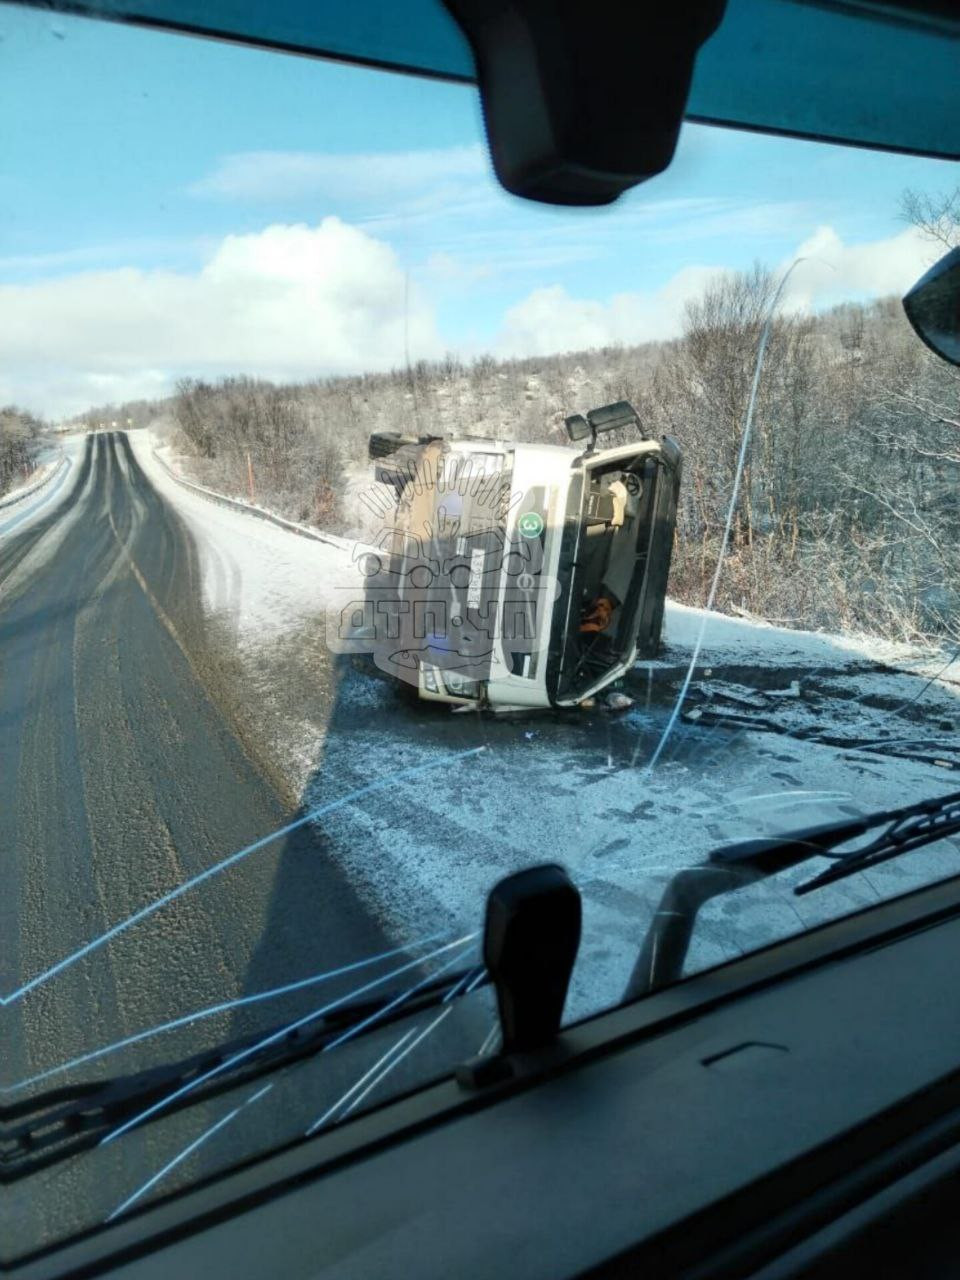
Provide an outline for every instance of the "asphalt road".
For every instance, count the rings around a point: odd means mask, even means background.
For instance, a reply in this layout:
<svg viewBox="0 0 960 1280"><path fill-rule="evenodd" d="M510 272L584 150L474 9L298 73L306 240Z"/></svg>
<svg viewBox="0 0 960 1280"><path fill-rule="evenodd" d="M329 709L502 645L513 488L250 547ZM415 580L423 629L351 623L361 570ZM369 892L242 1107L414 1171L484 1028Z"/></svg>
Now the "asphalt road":
<svg viewBox="0 0 960 1280"><path fill-rule="evenodd" d="M247 754L210 692L195 549L183 524L149 484L122 434L89 436L71 482L49 509L0 540L0 848L3 857L0 908L0 1086L6 1087L101 1045L194 1010L382 950L390 943L324 852L322 838L305 828L199 886L32 987L34 980L170 890L290 820L289 810ZM123 1070L194 1051L225 1036L268 1025L304 1006L302 1000L255 1007L241 1016L215 1018L124 1052ZM84 1069L85 1078L117 1070L115 1059Z"/></svg>

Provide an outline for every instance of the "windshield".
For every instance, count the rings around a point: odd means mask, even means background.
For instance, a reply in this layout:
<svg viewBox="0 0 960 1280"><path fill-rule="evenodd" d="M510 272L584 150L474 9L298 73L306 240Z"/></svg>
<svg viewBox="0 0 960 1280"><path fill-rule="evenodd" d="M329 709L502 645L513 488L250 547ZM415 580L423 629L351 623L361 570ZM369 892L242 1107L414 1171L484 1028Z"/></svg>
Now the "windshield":
<svg viewBox="0 0 960 1280"><path fill-rule="evenodd" d="M238 1160L327 1129L497 1047L498 1028L480 951L485 895L503 875L540 862L562 862L583 896L584 930L565 1015L572 1022L622 1002L668 881L725 842L836 820L957 788L960 699L960 381L912 335L898 299L959 230L949 168L938 162L687 125L674 167L601 213L541 208L506 197L490 176L472 88L5 7L0 12L3 232L0 260L0 808L0 1170L15 1208L1 1246L5 1262L137 1209ZM811 869L797 868L703 903L684 975L960 870L960 846L949 838L801 898L791 890ZM196 1071L227 1074L253 1044L285 1042L324 1032L312 1052L222 1096L189 1090L140 1121L165 1090L107 1124L102 1142L20 1177L35 1099L208 1054Z"/></svg>

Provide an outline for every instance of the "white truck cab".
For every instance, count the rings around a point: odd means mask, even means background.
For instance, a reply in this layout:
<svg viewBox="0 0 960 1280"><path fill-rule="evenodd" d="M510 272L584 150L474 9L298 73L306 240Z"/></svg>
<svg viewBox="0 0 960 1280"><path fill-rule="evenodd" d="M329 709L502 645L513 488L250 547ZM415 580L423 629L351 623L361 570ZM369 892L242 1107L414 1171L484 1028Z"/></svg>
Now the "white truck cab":
<svg viewBox="0 0 960 1280"><path fill-rule="evenodd" d="M629 670L639 657L654 657L659 646L681 471L681 451L672 439L638 441L605 450L596 448L597 432L640 425L635 411L625 401L566 420L572 441L589 440L585 448L468 438L372 436L369 443L377 478L396 492L396 507L383 521L390 531L379 539L380 572L372 559L365 566L369 617L377 620L374 657L379 667L414 685L423 699L510 709L574 705L594 696Z"/></svg>

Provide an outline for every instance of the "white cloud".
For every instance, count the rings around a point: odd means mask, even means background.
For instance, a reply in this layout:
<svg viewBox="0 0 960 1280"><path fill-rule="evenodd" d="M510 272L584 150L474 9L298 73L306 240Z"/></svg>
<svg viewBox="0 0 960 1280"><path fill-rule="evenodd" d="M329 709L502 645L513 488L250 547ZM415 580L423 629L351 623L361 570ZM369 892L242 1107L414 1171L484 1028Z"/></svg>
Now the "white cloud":
<svg viewBox="0 0 960 1280"><path fill-rule="evenodd" d="M678 272L656 291L622 292L606 299L574 298L559 284L534 290L506 312L496 348L503 356L544 355L559 351L671 338L679 335L685 301L698 296L709 282L725 273L721 268L692 266ZM928 242L912 227L885 239L846 245L832 227L820 226L777 269L782 272L798 257L806 259L794 270L784 295L784 308L797 311L822 310L845 300L861 300L893 294L902 295L924 272L936 255Z"/></svg>
<svg viewBox="0 0 960 1280"><path fill-rule="evenodd" d="M915 228L909 227L891 237L857 244L846 244L832 227L823 225L801 243L793 256L807 259L796 268L787 287L787 302L793 308L820 308L846 300L905 293L937 256L928 241Z"/></svg>
<svg viewBox="0 0 960 1280"><path fill-rule="evenodd" d="M460 258L445 251L438 251L428 255L423 267L424 276L439 288L461 289L489 277L492 273L490 265L484 262L474 263Z"/></svg>
<svg viewBox="0 0 960 1280"><path fill-rule="evenodd" d="M53 273L69 269L98 269L125 260L156 260L174 255L182 259L187 255L194 259L202 249L203 240L157 236L125 239L77 246L50 251L0 256L0 275L12 279Z"/></svg>
<svg viewBox="0 0 960 1280"><path fill-rule="evenodd" d="M764 245L774 236L779 244L792 233L800 235L811 223L801 204L747 202L723 198L644 199L602 210L546 210L516 203L506 205L491 183L474 182L434 189L403 201L388 214L365 217L361 223L376 234L395 235L401 240L429 242L431 253L459 262L462 271L492 277L535 272L556 280L558 273L575 264L608 258L615 246L643 246L644 253L659 246L690 245L699 256L708 248L721 251L737 237Z"/></svg>
<svg viewBox="0 0 960 1280"><path fill-rule="evenodd" d="M678 244L683 243L704 243L712 239L739 237L755 239L774 237L780 239L809 225L809 205L800 201L761 201L729 197L699 197L651 199L641 187L633 200L610 211L624 227L629 226L642 234L646 243Z"/></svg>
<svg viewBox="0 0 960 1280"><path fill-rule="evenodd" d="M661 289L647 292L623 292L604 301L571 297L561 285L537 289L505 313L503 327L496 344L498 352L506 356L537 355L622 343L627 344L671 338L678 335L685 302L701 293L706 284L723 272L718 268L691 266L678 271Z"/></svg>
<svg viewBox="0 0 960 1280"><path fill-rule="evenodd" d="M426 188L456 180L486 177L489 168L480 144L466 146L393 152L340 154L323 152L289 152L269 151L236 153L223 157L213 171L189 187L192 194L235 201L268 202L293 200L317 196L339 199L374 200L389 208L390 198L406 193L420 193Z"/></svg>
<svg viewBox="0 0 960 1280"><path fill-rule="evenodd" d="M419 359L441 352L430 306L414 285L407 291L404 271L390 246L332 216L315 225L273 225L256 234L226 236L200 271L194 274L128 268L75 274L33 283L0 285L0 347L5 353L6 376L0 380L0 399L21 401L48 413L70 412L111 397L161 394L182 373L210 376L240 372L283 380L402 365L406 340Z"/></svg>
<svg viewBox="0 0 960 1280"><path fill-rule="evenodd" d="M28 283L0 285L0 347L6 356L0 378L0 403L14 401L55 416L107 401L167 394L177 376L243 373L283 380L401 366L407 344L414 359L438 356L458 344L437 332L434 303L449 308L452 297L467 316L473 297L490 289L490 276L521 265L522 255L537 256L533 244L514 244L515 258L497 243L466 241L463 257L437 246L421 267L422 286L409 282L393 248L367 230L329 216L316 226L275 224L253 234L228 236L213 246L203 266L195 272L130 268L80 271ZM495 337L473 330L463 354L491 348L499 355L545 355L564 350L672 338L680 332L684 305L722 272L719 266L686 266L659 288L621 292L605 298L573 295L562 283L563 252L578 247L560 220L542 235L537 270L553 283L533 290L505 312ZM826 225L799 244L795 255L808 258L792 276L786 306L818 310L840 300L903 292L923 271L933 255L929 245L912 229L875 241L849 245Z"/></svg>

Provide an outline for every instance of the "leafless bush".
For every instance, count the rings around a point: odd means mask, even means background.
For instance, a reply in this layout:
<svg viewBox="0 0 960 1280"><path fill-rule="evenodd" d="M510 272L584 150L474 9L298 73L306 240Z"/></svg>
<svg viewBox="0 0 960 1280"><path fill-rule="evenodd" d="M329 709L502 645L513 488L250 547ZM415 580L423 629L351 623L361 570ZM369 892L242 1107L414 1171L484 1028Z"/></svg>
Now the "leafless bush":
<svg viewBox="0 0 960 1280"><path fill-rule="evenodd" d="M941 247L940 251L956 247L960 242L960 185L952 191L935 195L909 190L905 191L901 198L901 217L921 231L927 238Z"/></svg>
<svg viewBox="0 0 960 1280"><path fill-rule="evenodd" d="M0 495L28 477L35 465L42 441L44 428L42 423L32 415L14 406L8 406L0 410Z"/></svg>
<svg viewBox="0 0 960 1280"><path fill-rule="evenodd" d="M717 605L796 625L862 631L909 640L955 638L960 607L960 427L960 384L955 373L928 354L911 332L893 298L864 307L848 304L818 318L778 318L773 324ZM664 351L652 380L648 405L653 421L682 440L687 460L680 516L675 592L693 604L705 601L732 492L760 327L771 295L771 278L760 269L715 283L688 311L683 339Z"/></svg>

